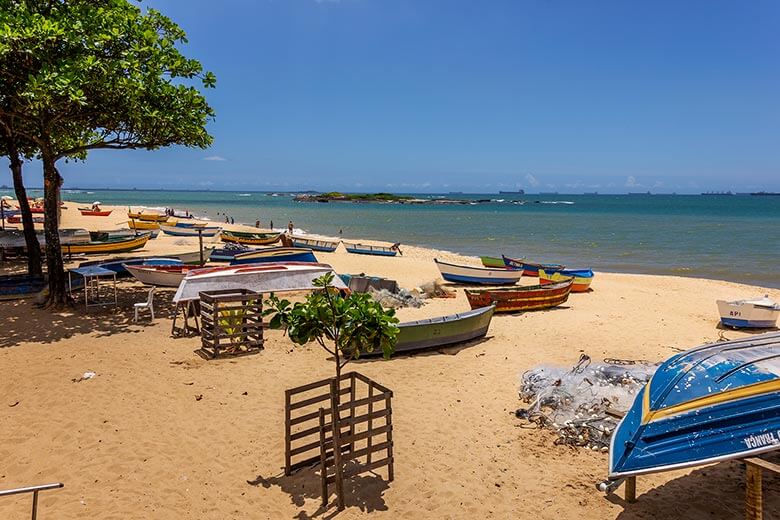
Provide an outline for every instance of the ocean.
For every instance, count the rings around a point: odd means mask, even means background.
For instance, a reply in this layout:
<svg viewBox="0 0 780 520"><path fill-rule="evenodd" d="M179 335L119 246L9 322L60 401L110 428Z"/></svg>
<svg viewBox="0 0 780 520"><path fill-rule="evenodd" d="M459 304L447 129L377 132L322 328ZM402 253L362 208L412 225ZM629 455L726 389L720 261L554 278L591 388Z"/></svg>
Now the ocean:
<svg viewBox="0 0 780 520"><path fill-rule="evenodd" d="M495 202L467 205L412 205L365 203L324 203L294 202L291 195L282 194L203 191L138 191L64 190L63 199L86 203L96 200L113 205L170 206L220 222L226 214L240 222L252 225L259 219L266 228L271 220L276 228L285 228L289 220L306 232L338 237L340 230L345 239L366 238L434 248L469 255L512 256L604 271L674 275L717 279L780 288L780 197L671 195L450 195L446 197L472 200L489 199ZM441 196L426 194L417 197L432 198ZM40 195L32 189L30 197ZM512 201L525 201L521 206Z"/></svg>

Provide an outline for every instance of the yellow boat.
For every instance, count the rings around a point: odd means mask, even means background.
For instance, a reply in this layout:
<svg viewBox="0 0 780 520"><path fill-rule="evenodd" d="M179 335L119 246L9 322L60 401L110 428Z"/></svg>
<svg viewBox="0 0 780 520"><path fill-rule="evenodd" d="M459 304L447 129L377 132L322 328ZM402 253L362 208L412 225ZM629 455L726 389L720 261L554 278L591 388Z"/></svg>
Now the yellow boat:
<svg viewBox="0 0 780 520"><path fill-rule="evenodd" d="M144 233L137 236L124 236L110 239L103 241L94 241L86 243L63 245L62 250L63 254L103 254L127 252L144 247L150 238L150 233Z"/></svg>
<svg viewBox="0 0 780 520"><path fill-rule="evenodd" d="M168 220L168 216L166 215L155 213L150 213L136 212L128 211L128 219L136 219L141 221L156 222L164 222Z"/></svg>
<svg viewBox="0 0 780 520"><path fill-rule="evenodd" d="M127 221L130 229L143 230L155 230L160 229L158 222L131 219Z"/></svg>

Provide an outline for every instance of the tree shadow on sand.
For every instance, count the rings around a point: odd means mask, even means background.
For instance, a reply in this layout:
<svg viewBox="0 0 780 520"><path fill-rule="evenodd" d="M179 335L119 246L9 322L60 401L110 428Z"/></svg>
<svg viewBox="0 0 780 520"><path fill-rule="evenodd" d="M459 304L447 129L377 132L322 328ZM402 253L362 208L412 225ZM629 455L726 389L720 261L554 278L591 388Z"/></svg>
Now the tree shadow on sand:
<svg viewBox="0 0 780 520"><path fill-rule="evenodd" d="M637 481L638 496L636 503L627 503L618 495L609 495L607 499L625 508L617 517L618 520L646 520L658 518L691 518L724 519L745 518L745 464L738 461L730 461L711 466L701 468L649 490L642 487L642 476ZM780 477L764 470L763 485L763 502L764 518L780 518ZM780 453L772 456L765 455L761 457L776 463L780 461Z"/></svg>
<svg viewBox="0 0 780 520"><path fill-rule="evenodd" d="M157 290L154 296L155 322L151 322L148 311L142 312L137 323L133 322L133 303L146 301L150 288L134 282L117 281L117 306L91 307L88 313L84 306L83 291L74 291L75 302L72 307L59 311L39 308L32 300L16 300L4 302L0 306L0 323L4 324L0 337L0 348L14 347L22 343L53 343L82 334L91 334L104 337L119 333L138 333L145 327L158 323L161 318L168 318L173 312L172 296L175 292ZM110 282L101 282L107 289ZM109 296L113 303L113 289ZM103 298L107 296L109 292L103 292Z"/></svg>
<svg viewBox="0 0 780 520"><path fill-rule="evenodd" d="M335 487L330 484L329 489L330 494L327 506L321 506L321 481L315 467L301 469L289 476L282 474L266 478L261 475L252 480L246 482L253 486L261 486L266 489L276 486L289 495L293 505L302 509L292 518L299 520L308 520L319 518L326 520L333 518L339 513L336 503ZM365 513L389 510L383 498L383 494L389 487L389 482L375 472L368 473L351 477L344 479L344 496L346 509L356 507ZM318 508L313 512L309 512L304 509L307 500L317 500Z"/></svg>

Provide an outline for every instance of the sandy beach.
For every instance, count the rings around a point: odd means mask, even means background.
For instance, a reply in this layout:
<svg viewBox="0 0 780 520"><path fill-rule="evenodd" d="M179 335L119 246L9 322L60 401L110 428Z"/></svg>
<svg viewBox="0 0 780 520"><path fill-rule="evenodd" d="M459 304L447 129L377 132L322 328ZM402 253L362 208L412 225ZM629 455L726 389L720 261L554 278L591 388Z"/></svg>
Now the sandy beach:
<svg viewBox="0 0 780 520"><path fill-rule="evenodd" d="M520 374L542 363L571 367L584 352L599 361L604 358L662 361L679 351L724 337L734 339L749 333L719 329L715 301L767 294L778 301L780 291L719 281L678 277L598 273L590 293L572 294L565 306L549 311L494 317L487 339L461 347L390 360L362 361L348 365L394 391L395 480L390 484L380 477L362 476L348 486L346 511L320 509L319 478L311 469L283 477L283 390L333 375L333 363L318 346L296 347L278 331L267 332L264 351L258 355L207 362L193 352L200 347L200 337L173 339L170 334L173 290L160 289L155 304L158 319L132 322L132 303L144 300L147 288L134 281L120 282L120 308L86 313L79 307L57 314L36 308L30 300L0 303L0 370L0 489L60 481L65 488L40 495L41 518L175 518L179 519L288 518L430 518L649 519L653 518L730 519L744 516L744 466L737 461L638 478L638 502L629 505L617 496L605 497L593 485L607 474L607 454L553 445L555 435L516 418ZM389 277L407 290L440 277L432 258L479 265L479 259L403 245L403 257L387 258L346 254L342 246L336 253L317 253L317 257L340 273L364 273ZM454 313L470 308L460 288L455 299L431 299L424 307L399 309L401 321ZM70 202L61 226L108 230L126 226L125 207L116 207L110 217L82 217ZM159 235L138 256L197 250L197 239ZM0 500L0 519L28 518L30 498L25 495ZM780 518L780 481L768 477L764 483L765 518ZM86 371L96 372L93 379L78 381ZM3 266L3 273L20 268Z"/></svg>

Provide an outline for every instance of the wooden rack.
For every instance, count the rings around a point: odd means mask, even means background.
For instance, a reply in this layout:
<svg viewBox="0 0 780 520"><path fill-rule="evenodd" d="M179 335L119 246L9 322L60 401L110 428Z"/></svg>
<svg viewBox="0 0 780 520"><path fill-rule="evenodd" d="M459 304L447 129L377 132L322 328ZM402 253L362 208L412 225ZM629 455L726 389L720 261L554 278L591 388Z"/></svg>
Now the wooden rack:
<svg viewBox="0 0 780 520"><path fill-rule="evenodd" d="M263 347L262 295L246 289L210 291L200 293L202 349L198 352L207 358L211 359L226 355L234 356L258 353Z"/></svg>

